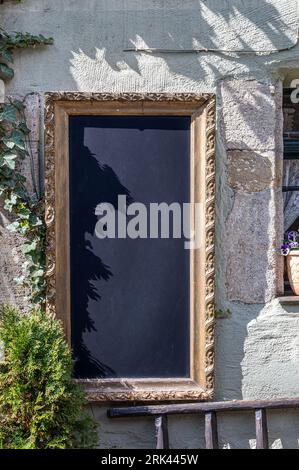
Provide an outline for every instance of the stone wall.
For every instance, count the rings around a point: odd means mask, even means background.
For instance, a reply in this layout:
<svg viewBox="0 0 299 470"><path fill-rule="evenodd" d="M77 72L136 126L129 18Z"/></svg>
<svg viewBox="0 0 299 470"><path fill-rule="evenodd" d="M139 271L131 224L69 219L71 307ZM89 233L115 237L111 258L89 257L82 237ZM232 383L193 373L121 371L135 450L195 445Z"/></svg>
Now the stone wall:
<svg viewBox="0 0 299 470"><path fill-rule="evenodd" d="M4 210L3 205L0 208L0 303L12 303L18 306L21 310L26 310L27 306L26 297L27 293L14 280L22 275L22 264L25 260L20 248L24 241L20 235L7 230L6 226L13 221L11 214ZM28 191L32 195L41 191L40 164L41 112L40 95L37 93L31 93L24 96L16 96L24 100L25 110L25 118L27 126L31 132L28 138L27 146L30 154L26 160L22 161L20 170L25 177Z"/></svg>
<svg viewBox="0 0 299 470"><path fill-rule="evenodd" d="M283 131L281 106L282 98L280 86L268 85L253 81L223 81L220 85L221 107L220 128L227 157L226 174L228 179L227 183L234 195L232 208L226 220L223 234L226 238L225 249L227 259L226 278L227 296L228 300L253 304L267 302L274 298L281 285L282 275L282 261L277 255L277 248L282 237L282 196L281 192L283 147L282 140Z"/></svg>
<svg viewBox="0 0 299 470"><path fill-rule="evenodd" d="M282 0L244 2L227 0L187 1L154 0L94 1L65 0L61 2L46 0L28 0L20 4L8 1L1 5L1 24L9 30L29 31L54 36L55 44L47 48L17 53L15 63L16 77L7 85L8 93L24 96L33 92L28 110L34 131L32 142L35 159L43 155L40 128L43 116L38 111L45 91L62 90L131 92L176 91L214 92L217 96L217 208L216 299L217 309L230 310L231 316L216 321L216 400L299 396L299 305L285 306L276 297L282 290L282 263L277 250L282 236L282 198L280 189L282 174L282 136L281 81L287 71L299 68L299 47L297 43L297 2ZM153 447L153 422L149 419L112 421L106 418L106 407L93 406L92 411L101 422L101 447ZM22 304L22 294L16 290L12 279L18 270L19 260L15 242L4 229L7 215L1 212L0 264L1 299ZM254 446L254 423L251 415L220 417L219 429L221 446L234 448ZM273 447L298 447L299 427L298 412L270 412L269 428L270 442ZM203 421L197 417L172 417L170 421L170 436L173 448L201 447L203 443ZM183 49L197 49L201 47L232 50L245 49L247 54L220 52L182 52ZM135 47L139 48L156 47L158 52L123 51ZM238 41L232 32L235 27L242 33ZM234 4L234 15L228 15L226 10ZM265 54L256 53L257 49L269 52Z"/></svg>

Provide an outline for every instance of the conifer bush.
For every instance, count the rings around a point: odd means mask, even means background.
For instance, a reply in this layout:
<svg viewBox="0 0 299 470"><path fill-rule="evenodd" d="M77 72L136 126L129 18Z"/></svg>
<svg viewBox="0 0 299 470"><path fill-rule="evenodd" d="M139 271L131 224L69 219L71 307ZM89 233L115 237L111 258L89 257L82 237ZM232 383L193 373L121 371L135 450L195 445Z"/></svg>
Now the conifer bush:
<svg viewBox="0 0 299 470"><path fill-rule="evenodd" d="M84 409L85 397L83 390L72 379L72 362L71 353L65 340L61 323L41 311L34 311L28 315L22 314L12 307L5 306L0 308L0 342L4 355L0 367L0 448L27 449L68 448L94 448L98 443L96 423Z"/></svg>

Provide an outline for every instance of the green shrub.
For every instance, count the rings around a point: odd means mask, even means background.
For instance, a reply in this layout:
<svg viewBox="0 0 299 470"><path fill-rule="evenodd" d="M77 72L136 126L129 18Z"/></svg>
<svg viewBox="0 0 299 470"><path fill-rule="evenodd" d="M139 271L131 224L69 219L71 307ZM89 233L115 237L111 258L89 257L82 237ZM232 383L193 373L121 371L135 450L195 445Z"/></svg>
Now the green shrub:
<svg viewBox="0 0 299 470"><path fill-rule="evenodd" d="M84 410L85 398L84 393L81 389L72 379L72 360L69 348L65 340L60 322L54 319L40 311L34 311L29 315L20 314L15 308L5 306L0 309L0 337L5 357L0 367L0 448L31 449L60 448L91 448L96 446L98 439L95 422Z"/></svg>

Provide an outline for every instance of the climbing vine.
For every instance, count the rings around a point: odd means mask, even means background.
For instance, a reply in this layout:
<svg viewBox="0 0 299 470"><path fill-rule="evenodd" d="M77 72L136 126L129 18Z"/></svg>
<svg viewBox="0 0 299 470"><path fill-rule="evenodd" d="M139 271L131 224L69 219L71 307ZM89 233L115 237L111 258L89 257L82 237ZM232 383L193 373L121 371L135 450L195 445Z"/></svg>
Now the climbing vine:
<svg viewBox="0 0 299 470"><path fill-rule="evenodd" d="M28 137L30 132L26 125L23 101L15 100L10 100L0 105L0 195L4 202L4 208L13 215L13 221L7 228L11 231L20 234L25 240L21 248L25 258L22 268L22 275L15 280L30 292L31 303L43 306L45 299L45 281L44 277L45 267L45 239L44 206L43 198L36 187L34 167L32 171L34 195L29 194L26 184L26 179L21 172L21 161L28 157L32 167L33 163ZM52 44L54 39L35 34L16 32L10 34L0 27L0 78L4 80L10 79L15 75L12 67L14 50Z"/></svg>
<svg viewBox="0 0 299 470"><path fill-rule="evenodd" d="M48 45L53 44L53 38L47 38L42 35L33 35L27 32L25 33L17 32L10 34L0 27L0 77L5 80L6 79L10 79L14 76L14 72L12 68L9 64L13 64L13 51L16 49L22 49L30 47L34 47L44 45Z"/></svg>
<svg viewBox="0 0 299 470"><path fill-rule="evenodd" d="M30 157L28 138L30 131L26 126L23 101L14 100L0 106L0 194L4 201L4 208L14 216L14 220L7 228L11 231L20 234L27 241L20 247L25 257L25 261L22 266L22 276L16 279L17 282L28 289L32 303L43 305L45 297L45 281L44 277L45 263L45 242L44 207L43 198L35 191L34 195L30 195L26 186L26 178L22 175L20 170L22 160Z"/></svg>

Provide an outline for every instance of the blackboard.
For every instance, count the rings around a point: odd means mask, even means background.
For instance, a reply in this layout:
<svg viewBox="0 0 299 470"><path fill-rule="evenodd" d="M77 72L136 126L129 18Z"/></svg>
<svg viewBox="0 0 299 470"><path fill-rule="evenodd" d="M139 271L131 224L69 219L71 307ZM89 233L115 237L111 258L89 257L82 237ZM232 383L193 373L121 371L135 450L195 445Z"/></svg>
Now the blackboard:
<svg viewBox="0 0 299 470"><path fill-rule="evenodd" d="M184 246L184 239L139 239L99 239L95 233L96 220L95 209L100 202L108 202L117 207L118 195L126 195L128 202L141 202L147 205L152 202L185 203L190 201L190 116L100 116L69 116L70 201L71 319L73 352L75 363L75 377L80 378L110 378L114 377L133 378L185 378L190 376L190 253Z"/></svg>

